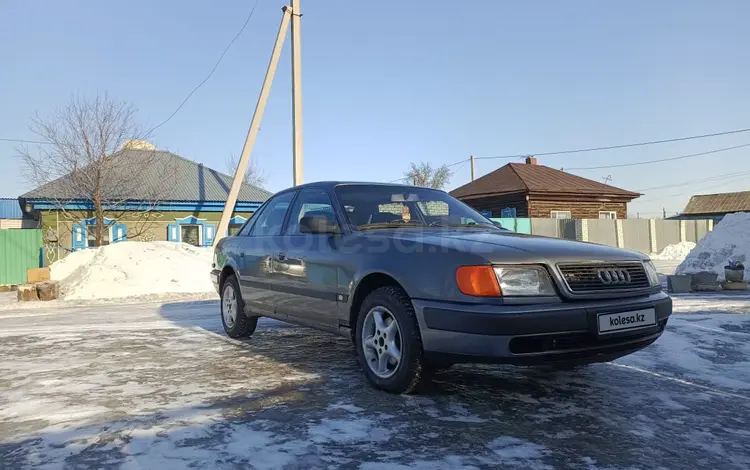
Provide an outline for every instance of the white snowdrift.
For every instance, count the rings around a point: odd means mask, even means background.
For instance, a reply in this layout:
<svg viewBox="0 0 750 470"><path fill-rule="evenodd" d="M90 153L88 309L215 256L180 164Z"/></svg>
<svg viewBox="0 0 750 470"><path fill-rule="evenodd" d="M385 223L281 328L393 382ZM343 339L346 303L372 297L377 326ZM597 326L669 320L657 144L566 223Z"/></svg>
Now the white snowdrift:
<svg viewBox="0 0 750 470"><path fill-rule="evenodd" d="M172 294L216 294L209 277L212 260L212 248L197 248L188 244L169 242L141 242L129 241L96 248L78 251L51 265L51 276L53 280L59 280L61 285L61 295L64 300L98 300L107 299L168 297Z"/></svg>
<svg viewBox="0 0 750 470"><path fill-rule="evenodd" d="M682 263L676 269L676 274L687 274L705 271L718 273L720 279L724 280L724 267L730 261L738 260L743 261L746 267L745 274L745 280L750 279L750 224L750 213L737 213L726 215L718 225L701 240Z"/></svg>
<svg viewBox="0 0 750 470"><path fill-rule="evenodd" d="M656 260L684 260L697 245L694 243L685 241L665 247L660 254L651 254L651 259Z"/></svg>

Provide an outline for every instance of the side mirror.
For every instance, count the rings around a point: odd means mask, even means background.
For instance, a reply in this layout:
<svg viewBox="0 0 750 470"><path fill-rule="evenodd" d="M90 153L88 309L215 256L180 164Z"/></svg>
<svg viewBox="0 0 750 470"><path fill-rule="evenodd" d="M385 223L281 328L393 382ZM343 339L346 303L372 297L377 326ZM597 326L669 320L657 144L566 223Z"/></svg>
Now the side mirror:
<svg viewBox="0 0 750 470"><path fill-rule="evenodd" d="M321 215L314 215L310 216L303 216L299 224L301 233L312 234L339 234L339 228L337 224L331 223L328 217Z"/></svg>
<svg viewBox="0 0 750 470"><path fill-rule="evenodd" d="M494 225L499 229L503 231L510 231L510 230L504 227L498 222L494 220L490 219L490 220L492 223Z"/></svg>

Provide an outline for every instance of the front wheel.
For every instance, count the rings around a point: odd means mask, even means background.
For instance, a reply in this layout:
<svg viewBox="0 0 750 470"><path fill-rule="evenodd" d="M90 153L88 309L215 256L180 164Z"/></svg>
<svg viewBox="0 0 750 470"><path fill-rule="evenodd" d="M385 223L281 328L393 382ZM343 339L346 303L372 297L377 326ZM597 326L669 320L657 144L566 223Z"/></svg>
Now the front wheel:
<svg viewBox="0 0 750 470"><path fill-rule="evenodd" d="M237 279L234 275L230 275L224 282L221 293L221 311L222 323L225 331L229 337L238 339L248 337L252 335L256 329L258 317L248 317L244 312L244 303L241 296L238 284Z"/></svg>
<svg viewBox="0 0 750 470"><path fill-rule="evenodd" d="M414 310L411 301L403 290L394 286L385 286L375 290L366 297L359 310L355 339L358 356L366 377L370 383L376 387L391 393L410 393L417 387L426 375L426 364L424 359L421 337Z"/></svg>

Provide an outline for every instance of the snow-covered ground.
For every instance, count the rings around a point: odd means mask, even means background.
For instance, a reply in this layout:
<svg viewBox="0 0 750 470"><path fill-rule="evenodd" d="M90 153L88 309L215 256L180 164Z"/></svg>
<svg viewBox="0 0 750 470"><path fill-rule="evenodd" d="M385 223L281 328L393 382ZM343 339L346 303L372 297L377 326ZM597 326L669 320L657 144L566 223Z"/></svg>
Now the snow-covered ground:
<svg viewBox="0 0 750 470"><path fill-rule="evenodd" d="M655 253L650 256L652 260L663 260L667 261L671 260L680 261L684 260L696 246L696 243L686 241L675 244L666 246L660 253Z"/></svg>
<svg viewBox="0 0 750 470"><path fill-rule="evenodd" d="M689 274L704 271L719 273L719 279L724 280L724 268L729 261L742 261L745 265L745 280L750 279L750 213L736 213L726 215L698 244L689 254L676 270L677 274Z"/></svg>
<svg viewBox="0 0 750 470"><path fill-rule="evenodd" d="M415 396L390 396L367 386L350 343L344 339L263 319L256 334L248 341L234 341L222 334L217 301L147 304L74 306L38 304L37 309L4 309L0 314L0 468L87 468L160 469L183 468L359 468L363 469L560 468L609 469L640 468L746 468L750 467L750 306L750 298L736 296L692 296L675 298L675 312L664 335L651 347L610 364L598 364L571 373L497 366L459 366L437 376L435 383Z"/></svg>
<svg viewBox="0 0 750 470"><path fill-rule="evenodd" d="M189 294L194 297L215 297L216 293L208 274L211 268L213 247L200 248L187 244L161 241L153 242L128 241L97 248L77 251L51 265L51 278L61 282L61 293L64 300L83 302L112 300L133 302L168 298L180 294Z"/></svg>

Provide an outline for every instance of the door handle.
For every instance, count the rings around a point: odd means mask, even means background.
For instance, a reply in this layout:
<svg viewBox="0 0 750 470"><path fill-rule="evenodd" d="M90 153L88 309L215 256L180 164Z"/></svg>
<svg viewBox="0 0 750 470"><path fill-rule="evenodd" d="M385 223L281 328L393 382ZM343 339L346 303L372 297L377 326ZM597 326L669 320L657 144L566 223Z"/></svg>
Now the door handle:
<svg viewBox="0 0 750 470"><path fill-rule="evenodd" d="M280 261L285 261L287 258L286 254L282 252L281 252L277 254L277 260Z"/></svg>
<svg viewBox="0 0 750 470"><path fill-rule="evenodd" d="M240 257L243 258L244 258L245 254L244 252L240 252Z"/></svg>

